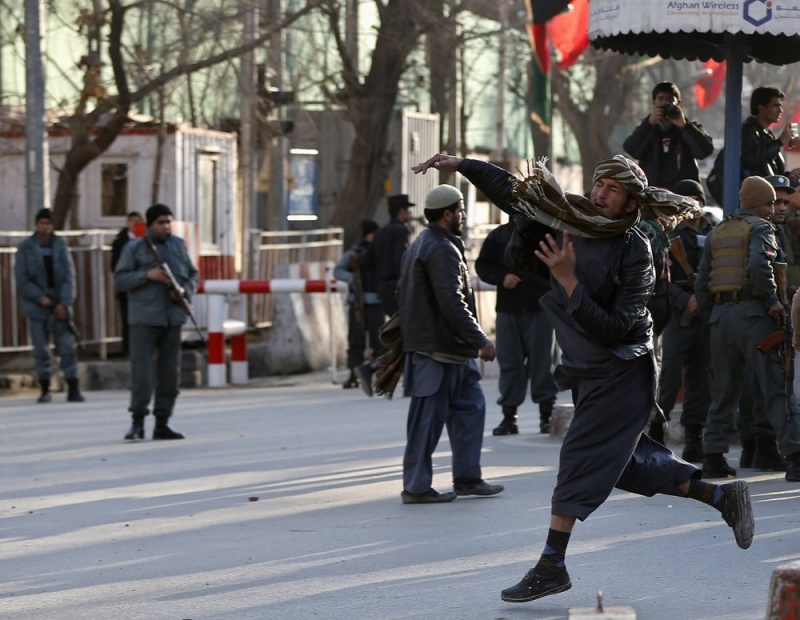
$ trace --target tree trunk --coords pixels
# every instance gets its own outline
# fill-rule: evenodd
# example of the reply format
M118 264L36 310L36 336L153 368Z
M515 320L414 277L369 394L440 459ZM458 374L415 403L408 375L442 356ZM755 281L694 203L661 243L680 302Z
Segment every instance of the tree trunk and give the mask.
M609 139L613 128L607 121L613 118L625 117L620 113L634 101L638 80L634 72L625 70L631 61L629 56L607 52L602 52L593 64L595 68L594 87L592 93L581 86L585 79L580 82L573 78L573 72L554 71L552 84L557 100L565 104L558 106L559 112L575 137L579 150L583 167L583 185L585 190L590 190L594 169L597 163L614 155ZM575 96L580 90L580 96Z
M381 11L381 22L369 72L362 85L355 75L345 75L345 102L348 116L353 125L355 137L352 145L347 177L331 220L331 226L342 226L345 230L345 241L347 245L357 240L360 220L374 216L378 203L385 193L385 183L393 163L392 156L387 150L389 131L396 104L400 80L406 67L407 58L417 44L429 17L441 14L441 0L437 3L412 0L390 0Z

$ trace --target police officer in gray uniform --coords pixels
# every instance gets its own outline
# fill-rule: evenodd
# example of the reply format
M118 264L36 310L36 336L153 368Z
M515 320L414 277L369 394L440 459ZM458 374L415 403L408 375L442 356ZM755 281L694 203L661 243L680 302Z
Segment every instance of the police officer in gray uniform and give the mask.
M183 435L171 429L168 425L178 394L181 363L181 328L188 317L182 306L175 302L169 279L160 263L166 263L178 283L189 295L193 295L199 284L198 272L192 263L183 240L172 234L172 211L164 204L155 204L146 211L147 236L153 243L159 256L157 261L145 238L136 239L125 246L115 272L115 287L128 294L130 335L131 397L129 409L132 419L132 424L124 439L136 441L144 438L144 421L149 412L150 401L153 400L153 414L156 420L153 436L153 440L168 440L183 439Z
M407 442L403 462L403 483L402 502L408 504L425 504L450 502L458 495L493 495L503 491L503 486L486 483L481 476L480 457L485 420L485 404L476 357L489 361L495 358L495 347L477 323L474 296L461 238L465 213L461 191L450 185L441 185L432 189L426 197L424 214L429 224L403 255L400 279L397 286L406 360L404 374L405 391L411 396L407 424ZM439 493L432 488L432 455L446 424L451 444L454 492Z
M39 404L52 401L51 390L52 360L49 344L52 335L60 360L60 366L68 386L67 400L71 402L81 402L85 400L79 389L77 358L75 352L75 339L70 327L71 307L75 298L75 269L64 240L53 232L52 212L45 207L36 214L34 234L20 243L17 250L15 265L15 278L23 313L28 320L34 352L36 370L41 389Z
M773 226L766 220L772 210L776 195L772 185L760 177L748 177L743 182L739 193L740 208L714 229L706 242L698 271L695 292L701 314L709 316L713 372L712 383L712 402L705 425L703 475L710 478L736 476L736 470L729 466L724 456L728 451L730 435L735 431L735 414L749 364L755 380L754 406L764 406L765 415L777 434L779 449L787 459L786 481L800 481L800 419L792 397L788 407L783 373L776 346L762 355L758 350L759 343L788 320L786 312L778 297L773 265L780 256Z

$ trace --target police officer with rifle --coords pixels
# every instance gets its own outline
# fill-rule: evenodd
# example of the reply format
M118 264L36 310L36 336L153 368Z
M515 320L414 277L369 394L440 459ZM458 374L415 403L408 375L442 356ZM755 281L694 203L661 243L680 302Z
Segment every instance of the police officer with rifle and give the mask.
M181 329L188 316L194 321L189 302L199 283L198 272L190 260L183 240L171 234L172 211L164 204L155 204L146 211L147 232L144 237L133 241L126 245L115 270L114 279L117 289L128 293L130 338L130 355L132 379L130 408L132 423L125 440L144 439L144 420L149 412L150 402L154 394L153 411L156 421L152 439L163 440L183 439L183 435L172 430L168 425L178 393L181 361Z
M773 187L761 177L748 177L743 182L739 193L740 208L715 228L707 238L698 270L695 291L700 312L709 317L713 371L712 384L712 400L705 426L703 472L704 478L736 476L736 470L727 463L724 454L728 452L730 436L736 429L736 409L750 364L755 383L753 387L755 408L764 407L763 415L756 412L756 418L768 421L778 438L778 448L787 461L786 481L800 481L800 416L794 407L787 409L787 392L777 348L759 354L758 346L779 324L781 328L788 319L775 276L780 254L773 227L767 220L773 208L776 195ZM756 452L775 450L775 440L756 435Z

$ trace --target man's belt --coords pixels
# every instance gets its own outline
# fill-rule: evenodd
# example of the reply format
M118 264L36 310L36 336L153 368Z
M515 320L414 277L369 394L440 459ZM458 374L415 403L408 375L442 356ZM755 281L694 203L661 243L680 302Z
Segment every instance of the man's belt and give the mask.
M756 299L751 289L743 288L738 291L728 292L722 292L714 294L714 299L716 303L737 302Z

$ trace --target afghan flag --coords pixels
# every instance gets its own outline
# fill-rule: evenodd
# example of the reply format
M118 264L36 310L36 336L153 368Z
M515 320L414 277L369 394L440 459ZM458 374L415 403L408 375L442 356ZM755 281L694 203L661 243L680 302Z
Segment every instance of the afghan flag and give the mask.
M546 23L536 23L534 19L534 0L525 0L527 15L526 30L528 34L533 56L530 80L531 119L543 133L550 133L551 116L550 103L550 72L551 68L550 51L550 45Z

